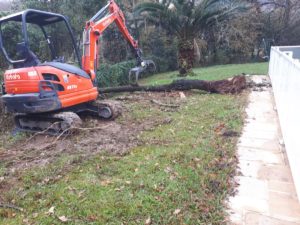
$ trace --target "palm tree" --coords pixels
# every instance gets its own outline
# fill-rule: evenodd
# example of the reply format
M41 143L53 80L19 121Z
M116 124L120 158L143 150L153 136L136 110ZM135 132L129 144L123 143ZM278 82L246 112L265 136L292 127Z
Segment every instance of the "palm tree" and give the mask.
M141 3L135 7L135 14L145 14L149 20L157 24L158 24L170 33L176 36L178 40L178 56L179 72L181 76L187 76L192 70L194 59L194 39L218 23L232 18L238 15L238 13L247 9L246 5L241 3L242 0L159 0L159 2L149 2Z

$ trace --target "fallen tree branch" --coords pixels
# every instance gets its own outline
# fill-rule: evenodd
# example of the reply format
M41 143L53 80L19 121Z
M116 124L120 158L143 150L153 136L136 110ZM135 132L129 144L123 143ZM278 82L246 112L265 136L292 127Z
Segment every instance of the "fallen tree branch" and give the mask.
M65 130L60 134L59 135L52 144L54 144L63 136L70 131L79 131L77 130L84 131L97 130L101 130L106 129L112 125L108 125L106 126L99 127L85 128L75 127L71 127Z
M4 204L0 203L0 208L4 208L13 209L19 211L23 211L23 209L19 207L9 204Z
M247 87L246 77L243 75L239 75L229 79L214 81L194 80L190 80L184 79L176 80L169 84L156 86L124 86L107 88L103 88L98 91L101 93L110 93L131 92L143 91L150 92L160 92L179 91L183 91L195 89L206 91L211 93L228 94L236 94L240 92Z
M112 125L110 123L109 125L98 127L85 128L75 127L73 129L85 131L96 130L102 130L106 129Z
M173 108L177 108L181 106L180 105L168 104L166 104L156 100L151 100L151 102L160 106Z
M33 135L28 139L26 140L26 144L27 143L37 136L40 135L44 134L52 128L57 124L60 122L56 122L52 124L48 127L48 128L42 131L38 132Z

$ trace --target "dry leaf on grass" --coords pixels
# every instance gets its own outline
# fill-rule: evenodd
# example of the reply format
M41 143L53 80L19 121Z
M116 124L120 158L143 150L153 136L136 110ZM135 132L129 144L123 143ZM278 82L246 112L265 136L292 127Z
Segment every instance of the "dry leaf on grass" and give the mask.
M173 213L173 215L178 215L181 211L181 209L176 209Z
M146 225L150 225L152 221L151 220L150 216L146 219L145 224Z
M111 180L104 180L100 182L100 185L103 186L107 186L113 183Z
M53 205L48 211L46 214L51 215L55 214L54 213L54 211L55 207Z
M183 92L179 92L179 95L181 99L186 99L186 96Z
M200 162L202 160L199 158L194 158L193 160L196 162Z
M68 218L64 216L59 216L61 217L58 217L61 222L66 222L70 220Z

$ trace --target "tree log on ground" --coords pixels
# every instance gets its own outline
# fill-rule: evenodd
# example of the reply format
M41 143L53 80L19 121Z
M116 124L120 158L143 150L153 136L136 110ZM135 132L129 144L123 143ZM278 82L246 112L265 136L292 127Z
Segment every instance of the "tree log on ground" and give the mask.
M243 75L239 75L230 79L220 80L215 81L193 80L182 79L173 81L172 83L164 85L152 86L123 86L117 87L105 88L99 89L100 93L110 93L131 92L143 91L152 92L160 92L179 91L183 91L195 89L206 91L211 93L228 94L237 94L247 87L246 77Z

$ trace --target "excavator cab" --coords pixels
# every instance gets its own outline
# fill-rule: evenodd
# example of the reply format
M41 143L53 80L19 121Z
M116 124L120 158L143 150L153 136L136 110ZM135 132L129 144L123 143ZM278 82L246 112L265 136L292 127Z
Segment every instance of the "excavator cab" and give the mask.
M0 47L6 59L15 69L20 68L36 66L45 62L57 62L64 63L64 59L73 55L75 56L75 61L81 68L81 62L79 54L71 27L66 17L58 14L29 9L0 19ZM57 35L64 36L63 40L69 39L71 41L66 41L63 43L57 43L62 39L56 38Z

